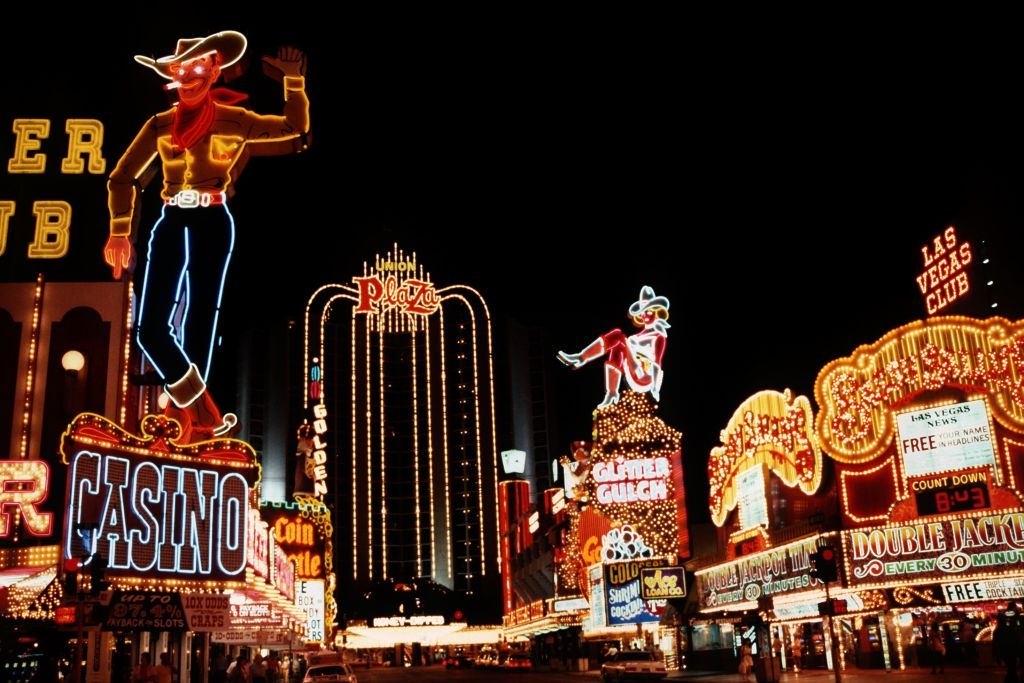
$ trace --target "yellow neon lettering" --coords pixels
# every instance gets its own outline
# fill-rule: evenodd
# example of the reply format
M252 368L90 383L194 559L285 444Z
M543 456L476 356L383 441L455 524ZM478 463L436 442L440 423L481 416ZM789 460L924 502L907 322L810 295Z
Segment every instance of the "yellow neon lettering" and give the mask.
M90 174L104 174L106 166L106 161L102 155L103 127L100 121L93 119L67 119L66 124L66 131L69 137L67 155L61 162L61 172L71 174L82 174L86 168L82 158L84 154L88 156L88 170Z
M38 460L9 460L0 462L0 538L7 537L11 531L10 515L7 511L8 507L15 507L19 509L26 529L34 536L46 536L52 532L53 522L53 514L49 512L41 512L35 507L46 499L48 492L48 467L45 462Z
M33 213L36 217L35 240L28 246L28 258L54 259L65 256L69 248L69 232L71 220L71 206L65 201L36 201L33 205Z
M49 136L50 123L48 119L14 119L12 129L16 137L13 155L8 162L8 172L12 174L18 173L39 174L45 172L46 155L42 153L30 154L30 153L41 148L41 140Z
M10 219L15 211L15 202L11 200L0 200L0 257L5 253Z

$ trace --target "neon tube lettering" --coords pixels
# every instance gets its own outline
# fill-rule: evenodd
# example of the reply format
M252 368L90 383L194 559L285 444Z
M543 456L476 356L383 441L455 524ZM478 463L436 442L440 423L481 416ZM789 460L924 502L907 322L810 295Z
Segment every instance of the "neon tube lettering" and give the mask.
M230 577L244 571L247 503L249 487L242 474L145 462L133 462L127 459L81 451L71 460L65 556L76 557L82 554L75 542L79 526L99 526L97 551L107 559L109 568L137 572L156 571L162 573L209 576L217 571Z

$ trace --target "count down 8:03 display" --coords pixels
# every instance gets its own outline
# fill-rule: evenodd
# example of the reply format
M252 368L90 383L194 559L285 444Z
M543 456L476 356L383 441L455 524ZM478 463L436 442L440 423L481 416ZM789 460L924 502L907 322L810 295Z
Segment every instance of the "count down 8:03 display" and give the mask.
M914 492L919 515L930 515L990 508L989 490L985 482L973 482L924 491Z

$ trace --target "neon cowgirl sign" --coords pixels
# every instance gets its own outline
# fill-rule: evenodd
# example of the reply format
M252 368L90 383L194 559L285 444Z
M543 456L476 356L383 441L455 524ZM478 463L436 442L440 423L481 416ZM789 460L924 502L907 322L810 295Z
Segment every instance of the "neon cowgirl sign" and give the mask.
M156 416L147 416L142 427L148 438L131 435L98 415L78 415L60 446L69 467L63 552L65 557L86 557L93 551L106 561L108 574L124 576L172 576L176 579L228 579L244 577L250 491L259 475L250 448L242 442L227 439L179 448L173 441L180 433L177 424ZM94 548L87 548L82 529L96 528Z

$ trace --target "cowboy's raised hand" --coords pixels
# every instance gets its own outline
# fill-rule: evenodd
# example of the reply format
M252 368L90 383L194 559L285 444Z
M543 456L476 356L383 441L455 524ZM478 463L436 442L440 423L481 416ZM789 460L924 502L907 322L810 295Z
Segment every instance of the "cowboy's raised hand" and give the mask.
M262 60L264 73L269 77L279 82L286 76L304 76L306 71L306 55L297 48L284 46L279 49L276 57L264 56Z

